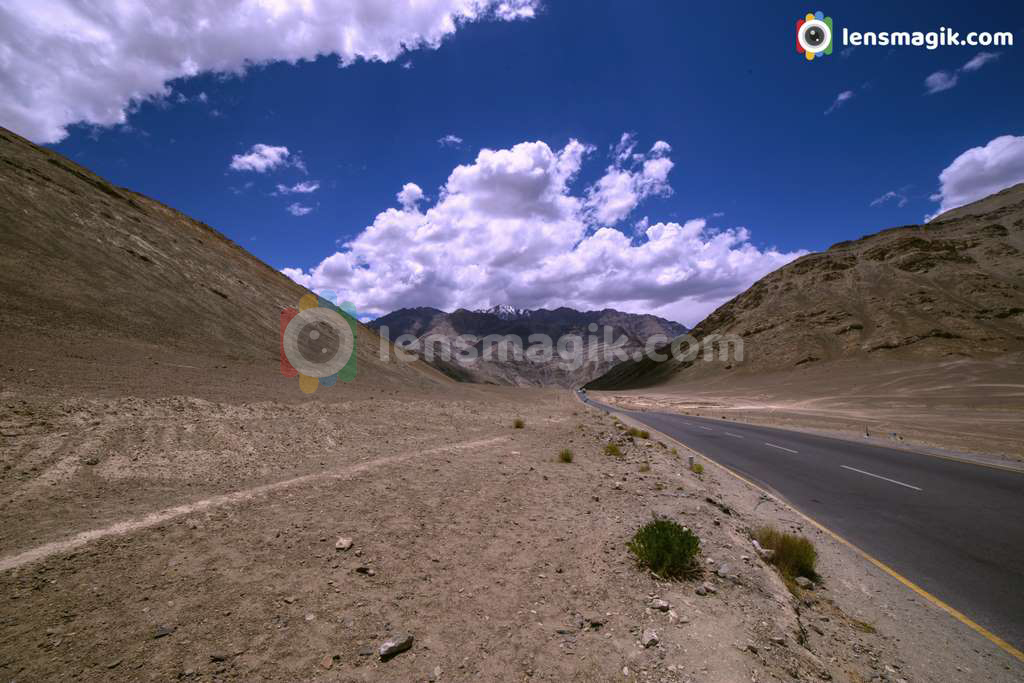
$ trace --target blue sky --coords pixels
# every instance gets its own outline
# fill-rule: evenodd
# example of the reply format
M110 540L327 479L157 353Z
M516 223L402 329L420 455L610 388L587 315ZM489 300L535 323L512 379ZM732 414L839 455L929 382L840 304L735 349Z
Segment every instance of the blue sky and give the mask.
M541 141L556 155L574 140L588 147L563 191L581 200L614 163L610 151L626 132L634 135L636 153L647 154L657 140L669 143L672 172L621 219L600 222L591 215L563 251L604 225L618 230L636 245L648 240L643 225L703 220L698 247L711 241L718 230L747 229L718 259L745 243L758 252L730 275L714 275L715 286L646 287L641 275L619 279L597 273L587 292L613 281L639 294L568 292L562 302L587 308L605 303L632 310L653 310L691 323L764 273L798 254L893 226L920 222L939 208L940 174L962 154L1003 136L1024 136L1021 48L857 48L808 63L795 50L795 21L809 10L825 9L838 29L930 31L945 25L961 30L1013 31L1016 43L1024 38L1024 7L1018 3L842 3L820 8L797 3L546 2L512 22L493 17L464 22L439 44L390 55L387 62L360 61L340 69L335 55L293 64L277 60L232 76L205 73L169 80L169 91L131 106L124 125L73 124L53 148L117 183L152 196L212 225L276 268L300 268L306 274L372 225L410 181L423 190L422 211L434 205L456 166L474 164L481 149L510 150L520 143ZM423 280L360 300L357 290L368 286L336 273L308 283L352 289L356 304L379 312L399 304L468 305L561 303L549 268L524 282L466 274ZM258 144L288 148L288 161L263 172L229 169L232 159ZM997 160L996 178L952 178L965 188L1015 180L1019 165L1014 147ZM929 95L924 81L939 70L956 86ZM405 276L392 266L351 265L381 279ZM277 185L319 184L315 192L275 194ZM998 54L973 70L962 67L981 52ZM1 123L18 131L17 121L0 106ZM286 209L295 204L312 210L298 217ZM446 134L460 138L458 145L437 142ZM559 266L572 271L570 253ZM667 282L668 270L651 274Z

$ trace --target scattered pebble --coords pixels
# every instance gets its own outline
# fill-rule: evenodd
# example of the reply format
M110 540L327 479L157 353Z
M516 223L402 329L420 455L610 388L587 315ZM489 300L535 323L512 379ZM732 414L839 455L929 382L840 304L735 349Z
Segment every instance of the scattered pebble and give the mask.
M659 639L657 633L652 629L645 629L642 634L641 643L645 648L653 647L659 643Z
M396 635L384 641L379 648L379 657L383 662L411 648L415 638L410 634L396 634Z

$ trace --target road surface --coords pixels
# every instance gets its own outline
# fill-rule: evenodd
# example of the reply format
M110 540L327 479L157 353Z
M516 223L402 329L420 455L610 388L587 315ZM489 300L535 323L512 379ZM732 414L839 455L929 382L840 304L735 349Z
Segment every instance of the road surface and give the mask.
M633 412L614 409L673 438L781 496L794 507L839 534L1018 649L1024 651L1024 473L960 462L903 450L781 429L747 425L730 421L654 412ZM606 410L610 407L581 395L582 400Z

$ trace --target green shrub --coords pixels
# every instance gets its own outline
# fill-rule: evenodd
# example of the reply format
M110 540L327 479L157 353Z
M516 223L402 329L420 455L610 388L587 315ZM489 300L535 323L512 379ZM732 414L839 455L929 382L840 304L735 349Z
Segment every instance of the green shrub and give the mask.
M617 444L613 443L610 443L605 446L604 451L605 454L610 456L619 457L623 455L621 450Z
M573 460L573 452L569 449L565 449L561 450L558 456L559 460L564 463L571 463Z
M513 423L513 427L517 429L521 429L525 427L525 422L524 420L520 418L516 418Z
M642 430L632 427L628 429L627 433L629 436L647 439L650 437L650 433L646 430Z
M662 577L672 579L686 578L698 572L699 568L695 560L700 544L699 538L690 531L672 520L656 518L639 529L628 544L628 548L635 556L640 564Z
M704 473L704 468L702 464L695 462L691 468L693 473L700 475Z
M761 527L754 531L753 536L763 548L774 551L769 560L785 578L791 581L797 577L803 577L813 580L819 579L816 569L817 552L812 542L807 538L793 534L779 531L771 527Z

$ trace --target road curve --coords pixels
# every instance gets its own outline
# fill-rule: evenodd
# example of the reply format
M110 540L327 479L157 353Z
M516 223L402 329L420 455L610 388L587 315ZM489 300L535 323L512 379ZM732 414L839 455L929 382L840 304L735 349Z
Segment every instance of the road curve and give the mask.
M615 409L580 395L581 400L601 408L624 414L673 438L768 489L773 490L800 511L828 527L1021 651L1024 647L1024 473L946 459L903 450L806 433L720 420L657 412L634 412Z

